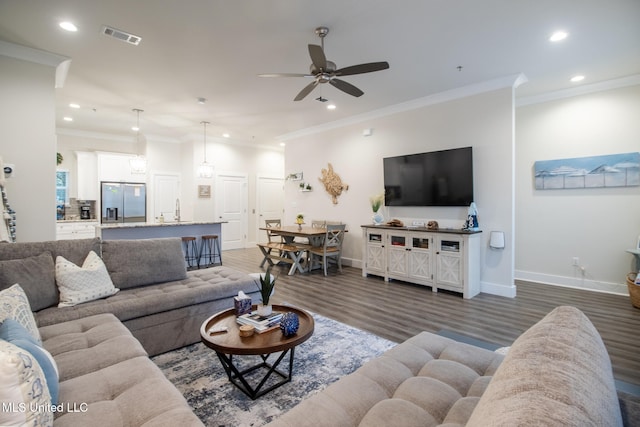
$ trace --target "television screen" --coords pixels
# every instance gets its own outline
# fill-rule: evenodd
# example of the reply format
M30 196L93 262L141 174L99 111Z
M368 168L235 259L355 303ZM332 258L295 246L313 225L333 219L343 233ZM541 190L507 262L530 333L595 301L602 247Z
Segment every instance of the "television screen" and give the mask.
M385 206L467 206L474 200L473 191L473 172L472 147L462 148L383 158L384 175L385 201Z

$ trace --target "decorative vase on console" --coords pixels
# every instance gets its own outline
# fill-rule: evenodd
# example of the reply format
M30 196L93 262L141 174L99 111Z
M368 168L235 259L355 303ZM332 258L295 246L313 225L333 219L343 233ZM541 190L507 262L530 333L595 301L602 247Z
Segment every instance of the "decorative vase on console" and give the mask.
M370 197L370 201L373 212L372 218L374 225L381 225L384 221L384 217L380 210L382 205L384 201L384 192Z
M271 274L271 267L270 265L264 275L260 275L260 285L259 289L261 294L262 304L258 304L257 311L258 315L263 316L269 316L272 312L272 305L269 304L270 297L274 294L275 290L276 277Z

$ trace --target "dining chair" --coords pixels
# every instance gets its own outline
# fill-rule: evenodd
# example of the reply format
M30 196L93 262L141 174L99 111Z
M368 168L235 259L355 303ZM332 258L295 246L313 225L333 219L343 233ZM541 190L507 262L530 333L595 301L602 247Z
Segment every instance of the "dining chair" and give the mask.
M324 275L327 276L327 268L330 261L334 261L337 266L339 271L342 272L341 260L342 248L345 234L346 224L326 224L326 232L322 246L312 247L308 249L311 270L316 265L322 265L323 267Z
M277 228L281 227L281 220L279 219L266 219L265 222L265 228L269 229L272 228ZM278 242L282 242L282 236L277 235L273 234L270 230L266 230L267 234L268 241L269 243Z
M314 228L324 228L326 224L326 221L322 220L312 220L311 227Z

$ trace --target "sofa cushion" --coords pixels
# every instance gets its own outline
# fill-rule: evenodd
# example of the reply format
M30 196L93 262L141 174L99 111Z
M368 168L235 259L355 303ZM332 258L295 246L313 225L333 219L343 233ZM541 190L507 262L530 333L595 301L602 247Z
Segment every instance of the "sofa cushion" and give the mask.
M115 287L125 289L158 283L181 280L186 278L186 267L180 238L163 238L161 239L112 240L103 240L102 255Z
M5 426L31 425L44 426L53 426L53 411L31 411L31 407L49 407L51 403L51 397L47 387L44 373L36 360L30 353L7 341L0 340L0 401L3 405L3 409L0 413L0 425ZM11 409L5 411L5 405L11 405Z
M622 421L609 356L599 334L588 318L576 308L564 306L555 309L518 338L511 347L504 361L498 369L469 420L468 427L489 426L558 425L569 426L622 426Z
M142 426L149 427L160 426L203 427L202 423L195 415L180 392L166 379L158 367L147 357L142 356L125 360L84 375L61 382L60 395L63 411L56 414L56 425L67 426ZM66 409L76 407L79 403L83 404L82 411L73 412Z
M38 255L19 259L0 261L0 289L5 289L17 283L20 283L27 296L32 310L36 311L58 304L58 291L55 282L54 265L51 252L46 251Z
M80 266L88 254L92 250L101 256L101 251L100 238L94 238L71 240L64 240L37 242L22 242L0 245L0 260L6 260L19 259L37 256L45 252L50 252L54 261L57 256L62 256Z
M8 318L16 320L26 328L39 345L43 343L33 314L31 310L28 299L23 289L18 283L7 289L0 291L0 323Z
M247 274L222 266L199 270L189 271L186 279L122 290L116 294L108 298L64 308L51 307L37 313L38 324L44 326L103 313L112 313L119 319L123 321L182 308L215 300L228 299L228 308L233 305L232 299L241 290L248 294L257 291L257 286L254 280Z
M57 256L55 270L56 282L59 289L60 297L59 307L70 307L78 304L103 298L113 295L119 291L113 284L104 263L101 259L95 252L91 251L87 256L81 268L80 267L61 256Z
M109 313L43 327L41 329L43 345L55 358L58 368L61 382L79 376L87 374L132 358L147 355L139 342L133 337L128 329L114 316Z
M0 339L7 341L28 352L37 361L43 372L51 398L51 404L56 406L58 399L59 380L57 366L54 359L49 352L38 344L27 330L19 323L12 319L6 319L0 326Z

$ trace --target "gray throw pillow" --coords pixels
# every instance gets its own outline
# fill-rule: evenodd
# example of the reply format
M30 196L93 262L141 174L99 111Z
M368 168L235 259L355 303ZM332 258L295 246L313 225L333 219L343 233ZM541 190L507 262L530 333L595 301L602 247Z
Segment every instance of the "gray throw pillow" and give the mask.
M115 287L120 289L124 289L164 282L186 279L186 267L180 238L159 238L157 239L118 240L102 240L102 257Z
M55 281L55 269L51 252L44 252L39 255L20 259L0 261L0 290L7 289L17 283L22 287L29 301L30 306L33 311L37 311L49 307L54 306L58 304L58 290Z

